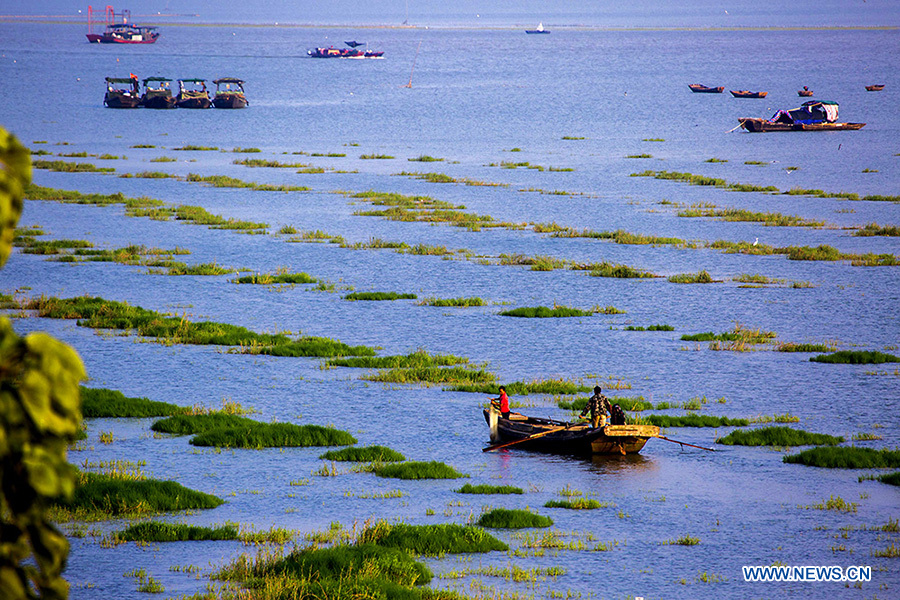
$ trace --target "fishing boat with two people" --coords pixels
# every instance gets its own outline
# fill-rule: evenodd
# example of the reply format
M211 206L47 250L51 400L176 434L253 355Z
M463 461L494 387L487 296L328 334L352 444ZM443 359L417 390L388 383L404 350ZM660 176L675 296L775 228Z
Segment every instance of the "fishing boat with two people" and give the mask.
M105 77L107 88L103 102L106 107L111 108L136 108L140 105L141 99L137 75L131 74L129 78L117 78Z
M747 118L739 118L739 126L749 132L813 131L860 130L866 123L837 123L839 108L838 102L812 100L804 103L798 108L787 110L779 110L771 119Z
M250 103L245 96L243 85L244 81L238 78L224 77L212 81L217 87L215 95L212 101L213 106L218 109L238 109L247 107Z
M160 33L156 31L157 27L139 26L128 22L131 17L130 10L124 10L116 14L111 6L105 6L105 30L101 33L93 33L94 24L93 9L89 5L88 10L88 29L87 38L90 43L142 44L148 44L155 43L159 37ZM122 20L117 23L117 18Z
M180 108L197 109L203 109L210 108L211 102L205 80L200 78L187 78L178 80L179 88L179 92L176 98L176 106Z
M144 91L140 101L140 105L146 108L157 109L168 109L175 108L176 99L172 94L170 84L172 80L164 77L148 77L143 80Z

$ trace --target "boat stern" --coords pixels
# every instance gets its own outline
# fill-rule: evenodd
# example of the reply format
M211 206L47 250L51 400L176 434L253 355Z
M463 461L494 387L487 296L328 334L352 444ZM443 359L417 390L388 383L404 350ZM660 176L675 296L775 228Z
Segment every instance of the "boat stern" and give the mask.
M659 435L659 427L650 425L631 425L609 425L604 428L604 434L591 442L591 449L593 454L618 454L622 455L639 453L648 440Z

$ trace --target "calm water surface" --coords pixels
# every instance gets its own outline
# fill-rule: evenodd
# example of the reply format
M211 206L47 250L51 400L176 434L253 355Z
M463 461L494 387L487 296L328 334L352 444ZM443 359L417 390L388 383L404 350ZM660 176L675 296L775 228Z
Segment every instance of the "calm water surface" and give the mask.
M791 413L803 429L837 435L876 433L883 439L856 444L892 448L900 444L900 378L895 367L811 364L806 353L718 352L679 339L684 333L730 330L736 323L777 333L779 341L835 343L838 347L895 351L900 343L900 269L726 254L704 249L619 245L592 239L551 238L526 230L472 230L354 216L362 206L335 192L372 190L428 195L501 220L678 237L687 240L759 241L774 246L828 244L846 252L900 253L898 238L853 238L851 227L900 224L898 204L735 192L628 175L649 169L699 173L733 182L887 195L900 195L897 67L900 48L897 31L554 32L553 36L526 36L518 31L201 28L169 27L155 46L127 48L88 45L81 26L0 23L0 123L36 150L118 155L119 160L71 159L116 167L115 175L34 172L35 183L51 187L159 198L167 203L203 206L213 214L341 235L351 242L379 239L441 245L496 259L500 254L548 255L578 261L623 263L665 276L705 269L722 282L705 286L595 278L573 271L538 272L461 258L454 260L290 242L275 234L251 236L180 223L125 217L123 209L27 201L21 224L41 226L50 238L85 239L107 249L132 244L191 250L183 259L267 272L285 267L336 284L333 293L233 285L224 277L168 277L110 263L66 264L16 252L0 274L0 289L25 296L86 294L263 331L294 331L379 347L383 355L423 348L483 361L502 380L614 378L632 387L617 394L678 403L705 396L704 414L744 417ZM554 528L576 539L620 543L610 552L564 550L523 558L504 553L427 560L436 573L481 566L565 567L565 576L531 585L483 577L485 585L527 597L625 598L890 597L900 585L897 560L872 556L898 540L897 535L871 530L900 515L898 490L874 481L858 482L859 471L828 471L782 463L783 450L725 447L712 454L653 439L639 457L576 460L512 450L486 454L481 396L423 387L365 383L358 369L323 369L319 360L238 356L213 348L165 346L78 327L74 323L19 316L17 331L46 330L79 350L94 386L183 405L217 406L226 398L257 409L259 419L333 425L369 444L386 444L414 460L444 460L480 483L519 485L528 492L516 497L466 497L454 493L459 481L402 482L342 470L338 477L319 477L321 448L214 452L192 448L185 437L154 439L149 420L89 420L87 445L71 461L146 460L145 472L226 498L220 509L167 517L176 522L294 528L304 533L381 518L417 523L468 522L489 507L530 508L555 519ZM227 542L101 548L97 537L73 538L68 573L75 599L138 596L125 571L142 566L174 596L204 589L206 573L249 549ZM116 111L103 108L104 76L244 77L251 106L245 111ZM841 120L868 123L860 132L761 136L731 131L740 116L762 117L800 104L796 91L804 85L841 104ZM865 584L746 584L740 566L741 565L872 565L873 581ZM819 229L683 218L666 201L797 215L827 222ZM223 175L267 183L309 186L311 192L277 193L211 188L176 180L120 179L117 174L142 171ZM447 310L411 302L351 303L340 298L350 288L443 297L482 296L490 306ZM546 321L498 317L502 308L554 304L582 307L615 305L626 314ZM306 48L361 39L386 53L381 61L320 61L305 58ZM567 485L614 507L581 512L542 508ZM246 157L305 163L332 169L321 174L297 174L294 169L251 169L231 162ZM693 82L770 92L764 101L689 93ZM508 186L434 184L395 175L400 171L430 171ZM550 397L515 398L529 414L571 419ZM669 437L710 447L727 429L670 429ZM811 286L744 288L731 279L745 272ZM835 495L860 504L851 514L804 508ZM626 325L673 324L675 332L628 332ZM468 589L470 579L434 579L431 585ZM686 534L702 539L692 548L663 543ZM174 152L186 144L219 147L227 152ZM497 168L501 161L528 162L546 170ZM362 497L395 489L403 497L378 501ZM436 163L408 162L423 153L446 160ZM199 565L199 579L171 568ZM889 84L881 94L864 92L871 82ZM232 154L234 147L260 147L260 154ZM345 153L347 157L309 157L294 153ZM360 160L360 154L386 154L394 159ZM111 446L98 442L105 430L116 436ZM98 525L103 532L124 527L115 522ZM522 542L498 532L515 549ZM178 162L150 163L162 155Z

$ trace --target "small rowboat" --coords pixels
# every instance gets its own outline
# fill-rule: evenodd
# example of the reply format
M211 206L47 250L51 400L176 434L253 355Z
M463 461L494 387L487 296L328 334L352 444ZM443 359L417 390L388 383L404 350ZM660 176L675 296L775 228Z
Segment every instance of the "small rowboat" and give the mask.
M826 131L859 130L867 124L865 123L831 123L827 122L817 123L792 123L772 122L771 120L751 118L741 118L739 121L742 128L749 132L773 132L796 131Z
M869 85L864 88L868 91L881 91L885 88L885 84L873 84L875 85Z
M519 448L542 452L579 455L602 454L620 455L637 454L651 437L659 437L659 427L650 425L608 425L594 429L588 423L571 423L525 416L519 413L510 413L509 418L505 419L488 409L484 409L484 418L490 426L492 418L496 418L496 428L491 431L496 442L509 442Z
M710 87L699 84L689 84L690 90L695 93L722 93L724 90L724 86L714 87Z
M798 96L803 97L809 97L813 96L813 91L808 89L805 85L803 89L798 91Z
M730 92L734 98L765 98L768 92L753 92L746 90L731 90Z

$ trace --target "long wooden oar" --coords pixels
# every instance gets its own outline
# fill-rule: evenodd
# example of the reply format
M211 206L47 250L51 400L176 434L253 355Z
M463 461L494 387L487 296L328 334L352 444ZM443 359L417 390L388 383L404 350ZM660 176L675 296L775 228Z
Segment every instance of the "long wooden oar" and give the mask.
M569 425L553 428L552 428L542 432L517 440L489 446L483 449L483 452L487 452L531 440L562 430L567 429Z
M709 451L715 452L717 450L710 448L708 448L679 441L667 438L657 434L656 438L675 443L677 443L683 446L688 446Z

